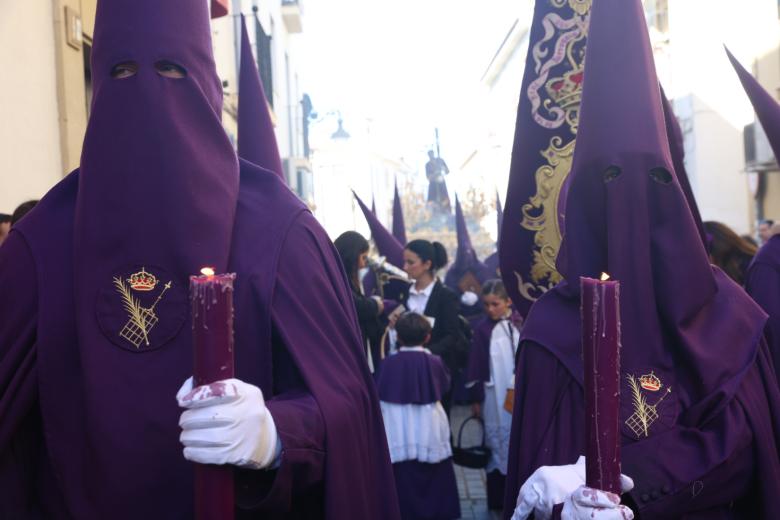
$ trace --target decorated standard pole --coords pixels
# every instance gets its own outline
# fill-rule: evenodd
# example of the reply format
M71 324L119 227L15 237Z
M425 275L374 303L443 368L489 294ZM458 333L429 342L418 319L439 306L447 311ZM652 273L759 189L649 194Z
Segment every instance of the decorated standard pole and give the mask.
M620 447L619 424L620 382L620 344L619 281L608 281L608 275L602 275L602 280L581 277L581 309L584 370L586 456L586 486L620 495Z
M218 381L234 377L233 292L234 273L216 275L212 268L203 268L201 276L190 276L190 295L192 314L194 357L193 377L195 386L208 385ZM229 519L234 517L234 502L233 471L230 466L208 465L197 464L195 470L195 515L197 520Z

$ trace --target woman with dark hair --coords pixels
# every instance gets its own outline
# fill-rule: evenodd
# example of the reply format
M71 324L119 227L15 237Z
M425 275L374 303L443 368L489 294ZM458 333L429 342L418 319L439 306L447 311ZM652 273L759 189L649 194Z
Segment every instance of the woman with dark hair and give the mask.
M23 217L35 207L39 201L37 200L29 200L19 205L17 208L16 208L11 216L10 221L10 225L13 226Z
M334 243L344 266L351 289L366 352L370 370L374 372L380 362L380 356L379 352L382 327L379 318L384 309L383 300L378 296L368 297L363 294L359 271L367 267L367 256L369 248L369 242L360 234L353 231L347 231L338 237Z
M458 313L459 300L456 294L448 288L437 278L436 273L448 263L447 251L441 243L418 239L407 243L404 252L404 270L414 282L402 296L402 304L407 310L421 314L428 318L432 326L432 334L428 349L433 353L441 357L452 374L464 369L467 359L469 343L461 331ZM449 413L451 391L441 398L445 410Z
M744 285L746 271L757 251L757 247L744 240L726 225L715 221L708 221L703 224L708 237L708 249L710 257L712 263L720 268L730 277L740 285Z

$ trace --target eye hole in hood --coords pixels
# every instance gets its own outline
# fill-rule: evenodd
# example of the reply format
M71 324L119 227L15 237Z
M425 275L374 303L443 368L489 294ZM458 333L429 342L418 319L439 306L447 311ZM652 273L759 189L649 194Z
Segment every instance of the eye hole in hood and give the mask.
M176 79L181 79L187 76L187 71L181 66L169 60L161 60L154 63L154 68L159 75L167 78Z
M609 183L621 175L622 171L618 166L611 165L605 170L603 174L603 179L605 183Z
M133 61L125 61L117 64L112 67L110 74L113 79L126 79L136 75L138 68L138 64Z
M656 182L660 184L667 185L672 182L672 175L666 168L660 167L652 168L649 172L650 177Z

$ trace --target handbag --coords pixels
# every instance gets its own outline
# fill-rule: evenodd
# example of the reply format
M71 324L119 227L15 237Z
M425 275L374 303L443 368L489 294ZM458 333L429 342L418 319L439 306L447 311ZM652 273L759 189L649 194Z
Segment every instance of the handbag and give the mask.
M513 413L514 406L515 392L514 388L507 388L506 392L505 399L503 406L504 410L511 414Z
M461 424L458 434L457 443L452 449L453 455L453 462L457 465L475 469L483 469L488 465L491 455L491 450L485 445L485 428L483 420L476 415L472 415ZM462 447L461 440L464 426L472 420L478 421L482 428L482 440L480 445L469 447Z

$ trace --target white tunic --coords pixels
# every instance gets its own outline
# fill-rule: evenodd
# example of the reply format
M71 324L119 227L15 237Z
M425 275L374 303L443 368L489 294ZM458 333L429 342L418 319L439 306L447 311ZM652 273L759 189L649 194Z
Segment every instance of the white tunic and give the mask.
M485 425L486 443L491 450L491 458L486 469L487 473L496 469L506 476L512 415L503 407L508 389L514 387L514 371L515 355L519 334L518 329L508 320L502 320L495 325L491 333L490 346L490 381L485 384L485 397L482 414Z
M437 463L452 456L449 421L440 402L425 404L399 404L380 401L381 410L390 453L391 463L413 460L428 463ZM401 347L400 351L423 351L430 354L428 350L421 347Z

